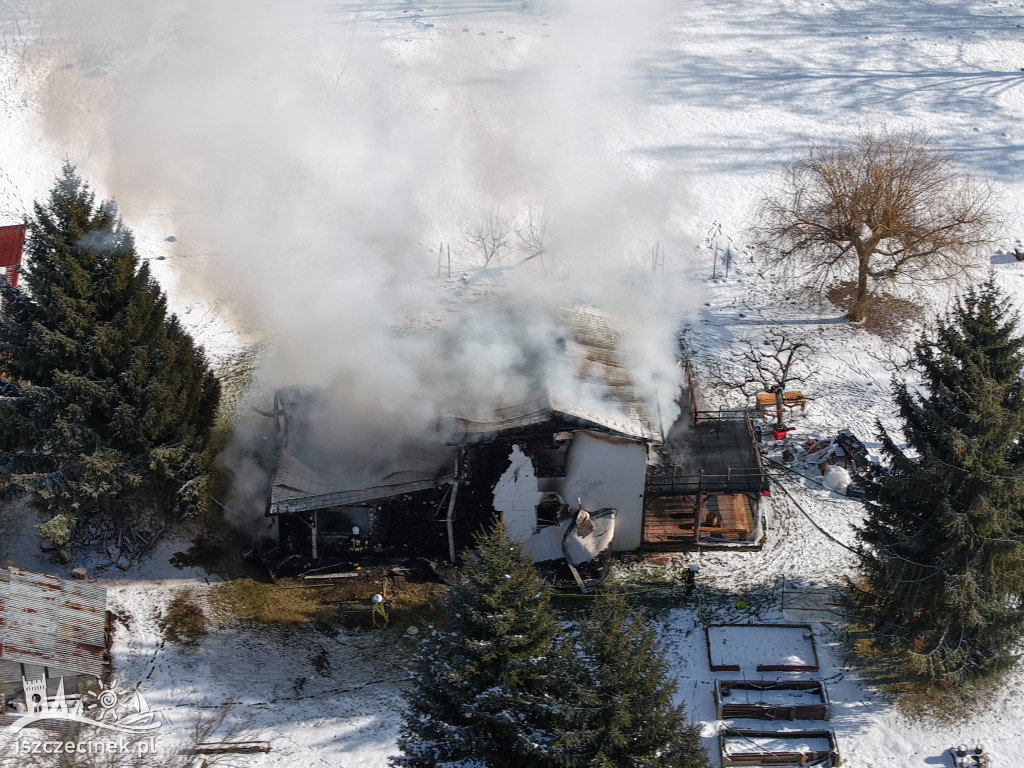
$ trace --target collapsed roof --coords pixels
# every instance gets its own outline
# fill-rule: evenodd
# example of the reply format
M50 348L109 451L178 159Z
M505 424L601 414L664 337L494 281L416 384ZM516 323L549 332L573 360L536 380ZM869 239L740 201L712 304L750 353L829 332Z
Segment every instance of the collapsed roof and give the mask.
M353 450L342 451L348 458L331 457L338 442L374 439L391 440L393 435L356 435L322 422L332 406L319 394L293 386L276 392L274 415L281 452L273 475L268 513L273 515L343 506L364 506L378 500L432 488L451 481L454 471L454 451L451 445L490 439L503 434L553 423L597 430L640 441L655 442L663 439L653 392L641 391L631 373L638 360L622 349L623 328L593 308L576 305L560 307L552 318L550 338L543 339L550 349L528 349L530 364L526 397L518 402L504 402L497 394L484 406L473 406L463 402L442 406L450 411L436 433L398 443L388 460L368 464L352 460ZM457 367L449 375L459 377Z
M437 487L451 480L451 470L443 465L439 467L427 457L408 456L398 459L390 466L374 474L355 477L314 469L288 453L283 453L275 469L269 514L277 514L308 511L330 507L367 505L382 499Z
M557 312L561 334L555 338L555 353L549 357L549 364L532 380L531 397L521 402L504 404L480 413L454 413L444 422L456 440L466 442L495 436L501 433L556 421L568 422L629 438L658 443L662 438L654 392L643 392L631 374L637 359L622 349L623 328L593 307L573 305L561 307Z
M421 441L404 445L399 455L387 461L361 466L325 461L325 455L317 448L320 443L312 433L316 430L316 419L311 417L321 406L314 395L297 388L286 388L275 393L275 418L281 451L273 476L268 514L273 515L344 506L363 506L382 499L436 487L450 481L453 471L453 453L440 441Z

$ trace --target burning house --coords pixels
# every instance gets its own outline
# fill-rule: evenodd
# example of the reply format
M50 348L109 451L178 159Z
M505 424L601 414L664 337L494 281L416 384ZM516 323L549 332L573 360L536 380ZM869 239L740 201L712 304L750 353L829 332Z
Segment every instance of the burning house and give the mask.
M369 550L394 555L444 556L450 552L444 538L446 531L438 527L436 520L450 518L455 486L453 482L455 454L452 448L439 440L424 440L406 445L398 455L388 461L357 464L334 457L322 421L317 416L325 407L318 395L295 387L276 391L273 418L279 453L272 479L267 515L277 522L277 548L268 553L275 569L286 565L293 570L305 568L318 561L345 561Z
M595 308L574 306L560 310L559 334L553 340L555 351L542 377L533 382L530 400L480 414L462 413L447 420L452 439L462 445L458 473L461 495L472 508L485 508L501 516L509 532L553 579L582 583L600 578L610 552L636 550L642 543L644 480L650 446L663 439L655 394L638 388L631 375L631 359L620 349L621 330Z
M758 501L765 479L746 412L701 414L693 407L692 382L682 376L664 385L682 392L680 415L666 431L656 393L637 385L632 373L634 362L622 348L623 331L597 309L575 305L559 309L545 364L533 372L523 397L477 409L467 403L452 408L432 439L405 445L393 460L368 467L334 466L316 438L315 396L297 389L278 390L273 416L281 454L274 472L267 513L279 521L281 554L298 559L343 558L366 535L369 549L384 554L455 558L458 552L472 546L474 533L496 516L552 580L584 586L602 577L610 554L617 552L758 544L761 534Z

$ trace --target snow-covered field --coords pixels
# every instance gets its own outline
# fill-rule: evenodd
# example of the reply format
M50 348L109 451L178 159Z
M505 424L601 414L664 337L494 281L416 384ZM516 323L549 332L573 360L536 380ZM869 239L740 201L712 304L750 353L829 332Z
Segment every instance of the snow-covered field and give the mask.
M771 323L797 331L815 346L818 369L805 416L793 419L796 442L850 428L874 451L874 421L893 424L886 342L846 323L836 308L814 306L764 279L743 251L753 203L771 182L774 162L799 155L807 140L849 137L869 126L922 129L963 156L969 169L993 179L1004 215L1003 245L990 258L999 280L1017 299L1024 298L1024 265L1006 254L1024 234L1024 182L1015 171L1024 154L1024 4L975 0L812 0L655 2L454 0L273 3L7 0L0 8L0 223L19 222L46 193L63 159L71 160L102 194L114 196L175 308L216 355L267 334L282 352L270 382L345 382L353 398L408 394L405 362L383 343L397 309L423 301L422 276L437 273L439 245L451 245L454 274L481 261L464 236L488 209L513 217L544 208L559 250L545 266L601 301L615 303L624 253L635 274L648 270L652 246L665 250L663 282L690 334L700 364ZM288 635L226 628L191 653L161 643L152 612L186 583L205 588L206 576L165 565L173 546L144 567L109 581L111 606L133 619L117 633L113 661L122 685L139 685L152 706L163 709L168 742L184 734L194 714L227 702L252 737L271 740L270 754L231 757L232 765L382 767L395 748L405 639L385 633ZM849 550L860 504L790 475L767 504L769 541L761 553L700 554L703 609L683 600L659 617L671 666L717 760L712 683L701 620L780 622L782 581L826 589L838 586L854 564ZM949 745L983 743L999 766L1013 766L1024 744L1024 675L1020 670L979 710L950 725L906 720L845 663L835 628L816 623L817 652L835 709L832 722L846 766L950 766ZM1 510L0 560L45 569L10 510ZM697 555L630 566L640 576L681 569ZM722 595L752 595L745 609L711 597ZM728 278L713 258L731 248Z

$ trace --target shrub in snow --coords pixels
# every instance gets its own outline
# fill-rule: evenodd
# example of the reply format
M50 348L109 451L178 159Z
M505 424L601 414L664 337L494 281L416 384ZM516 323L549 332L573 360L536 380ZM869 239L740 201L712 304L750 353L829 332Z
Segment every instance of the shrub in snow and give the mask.
M77 518L67 514L58 514L47 522L36 525L42 538L52 543L58 547L63 547L70 541L71 533Z
M200 602L200 598L191 589L183 589L175 594L166 607L158 615L158 623L165 639L171 642L189 645L194 643L207 633L208 618Z

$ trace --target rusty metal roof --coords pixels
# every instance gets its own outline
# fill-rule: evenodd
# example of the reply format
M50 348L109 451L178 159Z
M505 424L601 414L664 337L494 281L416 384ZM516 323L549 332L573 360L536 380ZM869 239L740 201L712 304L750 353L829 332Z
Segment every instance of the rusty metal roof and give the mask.
M101 677L105 669L106 589L96 586L12 567L8 569L0 568L0 661L41 665Z

